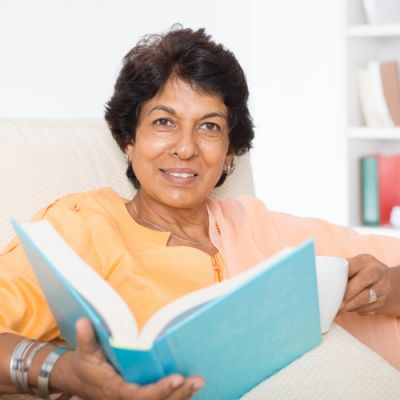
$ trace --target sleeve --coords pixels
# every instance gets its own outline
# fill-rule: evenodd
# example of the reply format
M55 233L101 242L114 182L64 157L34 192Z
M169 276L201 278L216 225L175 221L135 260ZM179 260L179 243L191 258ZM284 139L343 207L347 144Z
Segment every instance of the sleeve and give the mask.
M393 237L382 235L370 235L360 234L351 228L334 224L326 221L312 218L304 218L296 217L280 213L271 213L280 237L285 238L294 245L305 239L312 238L315 240L316 252L319 255L327 255L348 258L360 254L371 254L389 266L393 266L400 265L400 239Z
M56 323L29 263L17 239L13 239L0 254L0 333L8 332L36 339L52 340L60 336ZM57 201L38 213L33 219L35 221L45 219L49 221L60 233L73 249L90 265L96 270L100 269L98 258L93 245L90 229L80 211L79 205L71 196Z

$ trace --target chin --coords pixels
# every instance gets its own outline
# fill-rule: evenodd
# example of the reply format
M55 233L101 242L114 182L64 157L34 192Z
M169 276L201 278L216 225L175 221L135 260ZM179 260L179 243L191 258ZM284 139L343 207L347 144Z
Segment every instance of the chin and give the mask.
M195 207L202 203L206 200L208 196L207 197L201 196L193 196L193 194L188 195L190 196L185 196L181 193L178 195L166 196L161 197L160 199L162 203L167 205L171 207L182 209L190 209Z

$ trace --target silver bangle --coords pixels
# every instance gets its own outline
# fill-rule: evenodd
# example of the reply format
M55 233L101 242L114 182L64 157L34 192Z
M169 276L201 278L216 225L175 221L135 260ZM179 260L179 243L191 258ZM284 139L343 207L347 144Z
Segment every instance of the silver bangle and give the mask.
M25 393L27 393L34 394L33 390L30 388L29 383L29 369L34 358L40 349L41 349L49 344L48 342L35 342L36 346L32 350L25 362L20 376L21 377L20 382L22 388Z
M46 358L43 363L40 370L38 380L38 390L37 395L45 399L49 399L49 378L54 366L61 355L70 349L63 347L58 347L52 351Z
M11 357L9 369L10 373L10 377L13 384L19 391L23 391L23 388L21 384L21 378L20 374L22 370L24 357L29 349L35 342L30 339L22 339L16 345Z

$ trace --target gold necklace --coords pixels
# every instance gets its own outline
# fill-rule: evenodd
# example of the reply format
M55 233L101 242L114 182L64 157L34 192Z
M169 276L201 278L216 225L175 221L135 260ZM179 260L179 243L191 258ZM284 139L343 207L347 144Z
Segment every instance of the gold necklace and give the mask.
M188 244L200 246L201 245L205 245L209 242L199 242L186 239L183 238L173 233L162 227L161 226L151 222L140 215L136 205L135 201L132 201L135 213L139 219L156 229L163 232L168 232L174 238L178 240Z

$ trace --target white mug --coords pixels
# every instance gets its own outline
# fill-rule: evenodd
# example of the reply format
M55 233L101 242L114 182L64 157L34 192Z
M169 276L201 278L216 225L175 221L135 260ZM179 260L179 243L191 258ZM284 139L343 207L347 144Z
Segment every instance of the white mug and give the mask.
M316 256L316 270L320 315L321 333L325 333L329 331L342 302L346 289L348 278L348 261L345 259L337 257L325 256Z

